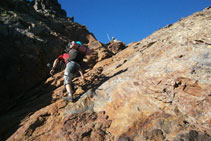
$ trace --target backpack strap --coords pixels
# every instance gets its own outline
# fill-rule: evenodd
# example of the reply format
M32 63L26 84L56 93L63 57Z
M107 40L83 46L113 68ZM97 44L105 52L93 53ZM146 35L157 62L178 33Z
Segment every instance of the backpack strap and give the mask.
M76 44L79 46L77 46L77 50L80 51L80 49L79 49L81 45L80 44Z
M86 55L88 51L88 47L86 47Z

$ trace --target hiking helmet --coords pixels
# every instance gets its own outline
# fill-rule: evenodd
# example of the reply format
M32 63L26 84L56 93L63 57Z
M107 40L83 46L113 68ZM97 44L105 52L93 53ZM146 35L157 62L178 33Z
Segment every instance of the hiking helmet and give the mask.
M76 41L77 44L81 45L83 44L79 41Z

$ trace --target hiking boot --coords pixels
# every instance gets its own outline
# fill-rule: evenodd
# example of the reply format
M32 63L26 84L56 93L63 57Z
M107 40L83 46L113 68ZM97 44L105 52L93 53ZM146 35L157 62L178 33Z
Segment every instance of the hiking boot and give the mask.
M68 94L68 96L63 98L63 99L67 101L71 101L72 102L73 101L73 97L72 94Z

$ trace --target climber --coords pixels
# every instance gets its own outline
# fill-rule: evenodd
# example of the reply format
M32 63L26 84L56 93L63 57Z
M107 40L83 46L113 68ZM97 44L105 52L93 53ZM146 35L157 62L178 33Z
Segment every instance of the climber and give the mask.
M56 67L59 61L61 61L66 64L66 67L64 73L64 84L68 94L68 96L63 98L65 99L63 100L73 101L73 89L71 85L72 81L71 81L75 73L79 72L84 83L85 81L85 80L84 76L82 72L81 66L79 64L78 60L82 60L79 58L77 61L77 57L78 51L76 49L70 48L70 44L68 44L68 48L60 55L59 56L59 57L54 60L53 66L50 72L51 75L53 75Z
M113 36L111 42L116 42L119 41L115 38Z

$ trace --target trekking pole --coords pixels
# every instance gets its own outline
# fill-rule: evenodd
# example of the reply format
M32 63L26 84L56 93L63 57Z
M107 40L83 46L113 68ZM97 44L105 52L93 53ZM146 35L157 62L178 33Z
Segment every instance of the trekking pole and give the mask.
M51 68L51 64L49 62L47 65L48 68ZM53 74L50 74L53 79L56 80L56 79Z
M110 41L111 41L109 36L107 32L107 37L110 43Z

